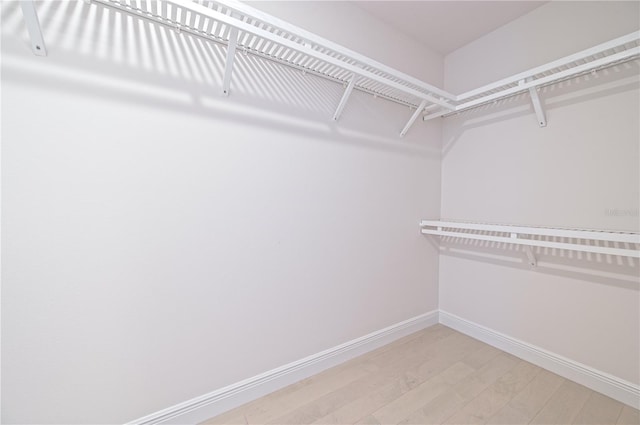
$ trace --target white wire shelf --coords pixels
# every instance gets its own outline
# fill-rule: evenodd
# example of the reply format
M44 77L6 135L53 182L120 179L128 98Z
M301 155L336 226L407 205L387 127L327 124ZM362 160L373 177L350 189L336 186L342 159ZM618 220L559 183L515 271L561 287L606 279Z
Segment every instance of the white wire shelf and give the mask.
M640 233L593 230L519 226L430 220L422 220L420 224L422 234L511 244L529 247L541 247L594 253L627 257L640 258ZM558 237L569 242L557 242Z
M340 45L234 0L85 0L89 7L100 5L110 7L145 20L227 46L226 62L222 84L222 94L229 95L235 56L238 51L273 61L344 84L345 90L332 118L338 120L353 90L360 90L416 109L399 134L404 135L422 114L424 120L445 116L528 91L531 96L540 126L546 125L543 108L537 93L537 88L593 70L632 60L640 56L640 32L633 33L499 81L459 95L455 95ZM22 0L21 4L34 53L44 57L47 53L33 0Z
M445 91L293 25L241 3L231 0L89 0L89 2L118 9L123 12L215 42L228 46L225 72L223 82L223 94L229 94L234 56L238 51L267 59L342 83L346 86L345 95L337 107L334 119L338 119L352 90L357 89L422 110L437 107L453 110L454 106L449 102L456 97Z
M523 72L456 96L454 103L455 107L454 111L442 109L423 116L424 121L475 108L489 103L494 102L525 92L530 94L541 126L546 126L546 120L536 91L542 87L590 72L609 67L636 59L640 56L640 32L635 32L623 36Z

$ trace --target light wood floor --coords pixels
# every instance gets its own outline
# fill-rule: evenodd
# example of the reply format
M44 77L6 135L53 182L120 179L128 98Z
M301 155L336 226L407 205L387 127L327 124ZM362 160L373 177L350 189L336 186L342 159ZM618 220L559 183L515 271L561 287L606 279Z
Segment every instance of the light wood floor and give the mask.
M640 424L639 412L612 399L444 326L436 325L273 393L205 422L207 424L474 424Z

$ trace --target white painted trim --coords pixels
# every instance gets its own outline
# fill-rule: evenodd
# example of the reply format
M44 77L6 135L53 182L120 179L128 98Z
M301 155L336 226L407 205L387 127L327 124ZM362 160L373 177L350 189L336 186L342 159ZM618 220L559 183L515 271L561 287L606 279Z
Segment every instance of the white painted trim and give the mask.
M439 323L500 349L633 407L640 408L640 386L517 339L449 313L435 310L404 321L318 353L217 390L129 422L128 425L177 424L196 424L277 390L380 347L409 334Z
M434 310L371 333L364 336L247 379L193 399L181 403L132 421L126 425L178 424L196 424L236 407L313 375L358 356L390 343L402 337L439 323L438 311Z
M502 350L585 386L637 409L640 407L640 386L554 353L504 334L449 313L439 310L440 323L451 328Z

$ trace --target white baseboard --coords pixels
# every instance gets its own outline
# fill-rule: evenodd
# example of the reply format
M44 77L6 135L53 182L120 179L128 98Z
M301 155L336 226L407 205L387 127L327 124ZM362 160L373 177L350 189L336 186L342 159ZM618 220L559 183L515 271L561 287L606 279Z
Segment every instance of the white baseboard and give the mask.
M517 339L511 337L444 311L440 310L439 315L440 323L527 361L610 397L623 403L638 409L640 405L640 386L603 372L597 370L585 365Z
M209 393L173 406L130 422L126 425L179 424L195 424L203 421L296 382L370 351L392 342L402 337L438 323L439 319L437 310L435 310L393 325L321 352Z
M585 386L635 408L640 408L640 386L621 379L572 360L480 325L444 311L433 311L396 324L302 359L173 406L130 422L126 425L185 424L196 424L248 402L387 344L407 335L438 323L442 324Z

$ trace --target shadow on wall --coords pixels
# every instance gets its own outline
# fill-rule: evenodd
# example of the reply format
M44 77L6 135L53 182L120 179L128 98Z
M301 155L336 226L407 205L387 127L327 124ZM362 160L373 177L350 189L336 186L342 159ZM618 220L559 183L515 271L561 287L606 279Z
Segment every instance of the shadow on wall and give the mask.
M339 123L333 122L332 117L343 93L343 88L340 84L257 57L237 52L233 72L230 97L223 97L221 83L225 69L226 47L183 32L176 31L101 5L75 1L55 1L38 3L37 8L50 56L44 58L31 56L27 35L18 1L7 1L2 3L3 80L68 94L82 95L164 109L177 113L186 114L291 132L393 153L437 159L440 155L440 140L425 140L424 133L415 131L400 139L399 132L413 112L409 108L360 92L354 92ZM369 116L365 120L349 113L349 104L352 110L363 109Z
M585 102L623 92L640 88L638 77L640 73L640 60L638 59L599 70L594 73L588 73L547 86L540 88L539 93L543 108L547 111L578 103ZM536 128L537 124L530 96L526 92L517 95L469 110L447 118L459 123L455 132L443 141L442 154L444 159L465 133L472 129L503 121L527 116L531 117L531 128ZM553 125L552 121L547 125Z
M537 260L537 266L533 267L529 265L525 246L511 244L499 242L465 239L450 237L440 237L440 254L459 258L477 261L539 273L559 276L606 285L615 286L640 292L640 261L636 258L586 252L574 251L544 247L530 247L531 251ZM595 245L613 248L636 249L640 248L634 244L597 241L590 241ZM573 239L558 237L539 236L534 239L551 242L568 243L577 243ZM484 232L484 234L494 236L505 236L495 232ZM434 237L427 236L431 241Z

